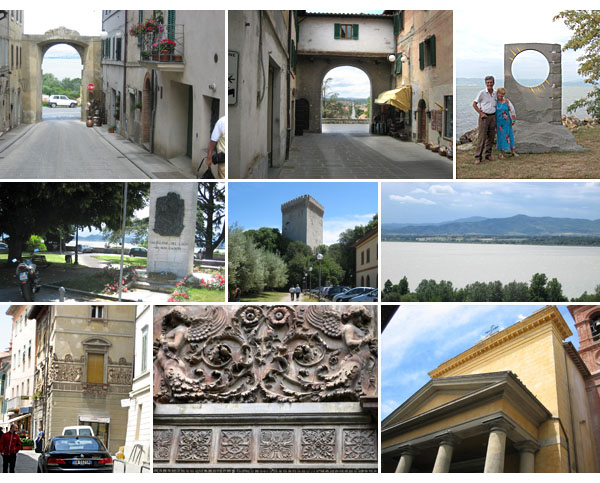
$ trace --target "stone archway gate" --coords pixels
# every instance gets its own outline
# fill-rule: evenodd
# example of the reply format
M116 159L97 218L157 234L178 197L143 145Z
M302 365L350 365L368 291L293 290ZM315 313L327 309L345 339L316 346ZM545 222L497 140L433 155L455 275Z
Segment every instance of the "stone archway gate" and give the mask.
M371 86L371 117L375 116L379 107L372 102L379 94L392 88L393 76L392 65L388 60L388 56L395 53L396 40L393 31L393 16L389 15L307 13L303 12L299 18L297 61L296 99L306 99L309 104L309 132L321 132L321 109L322 83L327 72L336 67L347 66L359 68L368 76Z
M66 44L74 48L80 55L83 66L81 77L82 87L81 93L82 115L82 121L85 116L85 106L89 98L87 84L95 84L96 93L102 91L101 68L101 37L89 36L82 36L76 31L61 27L48 31L42 35L23 35L22 41L23 53L23 74L22 78L23 112L22 123L36 123L42 121L42 70L41 66L44 55L49 48L58 44Z

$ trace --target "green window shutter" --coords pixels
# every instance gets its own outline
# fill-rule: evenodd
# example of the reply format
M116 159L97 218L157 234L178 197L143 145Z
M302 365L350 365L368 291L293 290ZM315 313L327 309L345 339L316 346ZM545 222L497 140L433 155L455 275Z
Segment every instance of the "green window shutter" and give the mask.
M168 10L168 18L167 29L168 37L170 40L174 40L175 34L175 10Z
M119 61L121 60L122 55L122 40L121 38L117 38L116 41L116 60Z
M419 64L420 70L424 70L425 63L424 54L424 42L421 42L419 45Z
M399 26L400 31L404 30L404 23L405 11L401 11L400 13L400 17Z
M296 44L298 43L299 39L299 26L298 13L295 9L293 12L295 29L296 39Z
M341 29L340 24L336 24L338 23L334 24L334 38L336 39L340 39L341 35L340 30L341 32Z
M399 26L400 24L399 19L400 21L400 17L398 12L394 13L393 22L394 20L394 35L398 35L400 30Z
M400 75L402 74L402 70L401 53L397 53L395 69L395 73L396 75Z
M105 55L105 41L103 38L101 41L101 58L103 59ZM1 39L0 41L1 42ZM0 44L1 46L1 43Z
M353 24L352 29L353 37L351 37L355 40L358 40L359 36L359 25L357 24Z
M143 23L144 19L144 15L143 10L139 10L138 13L138 21L139 23Z
M436 39L435 35L432 35L430 39L430 65L435 66L436 66Z
M296 73L297 57L296 46L294 40L292 40L291 48L291 66L294 73Z

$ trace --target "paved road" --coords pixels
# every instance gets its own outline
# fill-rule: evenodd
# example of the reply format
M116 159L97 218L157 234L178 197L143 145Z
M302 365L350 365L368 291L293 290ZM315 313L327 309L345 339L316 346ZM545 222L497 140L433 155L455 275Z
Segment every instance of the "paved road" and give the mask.
M37 468L38 454L31 450L32 451L22 451L18 453L16 463L15 469L16 473L37 473Z
M450 179L453 175L453 162L427 150L421 145L411 142L403 142L389 136L385 136L356 133L333 132L320 134L310 133L294 137L288 161L282 167L270 170L269 177L286 179L299 178L334 179Z
M40 179L138 179L157 178L168 179L191 178L191 161L188 166L178 167L168 161L149 153L142 148L116 134L107 134L106 126L89 128L80 119L80 110L64 108L45 108L43 112L44 122L32 125L21 125L0 137L0 172L3 179L35 178Z

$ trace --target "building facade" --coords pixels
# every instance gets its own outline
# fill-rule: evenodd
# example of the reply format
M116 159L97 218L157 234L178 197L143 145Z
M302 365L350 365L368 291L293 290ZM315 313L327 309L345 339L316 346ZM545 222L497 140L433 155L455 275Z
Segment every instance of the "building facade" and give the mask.
M10 352L1 351L0 354L0 428L5 429L5 421L8 420L7 414L6 403L6 391L8 387L10 376L10 369L11 357Z
M121 305L57 305L49 306L37 305L32 307L29 318L34 320L39 339L37 347L36 388L36 403L34 409L37 428L44 428L46 441L52 437L61 435L64 426L87 425L92 427L96 436L102 440L112 455L125 445L128 420L128 407L122 407L121 401L128 398L132 389L135 325L135 306Z
M8 428L13 421L17 424L19 433L31 435L35 429L32 414L34 395L35 357L36 332L34 323L28 319L30 307L23 305L11 305L6 313L13 318L12 322L10 375L6 391L6 410L8 418L4 423Z
M106 34L102 47L102 95L108 126L113 125L122 136L167 159L179 159L197 166L206 155L213 126L225 113L224 81L225 77L224 34L225 17L223 11L200 10L196 11L106 10L103 14L103 30ZM153 44L161 44L165 50L159 51Z
M228 14L229 59L228 64L228 117L229 137L228 166L230 178L268 178L268 168L280 167L288 156L294 129L296 74L296 53L298 42L298 20L296 11L247 10L243 11L231 10Z
M0 135L21 123L22 111L22 60L23 10L0 10Z
M419 143L430 143L435 146L444 146L451 149L453 139L453 12L449 10L399 10L401 11L385 11L394 14L394 33L396 37L396 50L394 71L396 88L410 86L411 107L408 112L395 112L395 123L402 126L412 141Z
M382 422L382 471L393 472L599 472L600 468L594 437L594 411L586 393L590 371L572 344L562 341L573 334L556 307L545 307L506 329L491 335L469 349L444 363L429 373L431 380Z
M378 288L378 229L373 229L355 243L356 257L356 275L355 282L356 286Z
M124 453L125 459L128 463L149 468L151 458L150 449L152 410L151 368L152 306L136 305L134 369L132 389L129 395L129 406L127 432Z
M287 202L281 205L282 217L282 235L290 240L303 242L310 246L313 250L323 243L323 223L324 207L310 195L304 195Z

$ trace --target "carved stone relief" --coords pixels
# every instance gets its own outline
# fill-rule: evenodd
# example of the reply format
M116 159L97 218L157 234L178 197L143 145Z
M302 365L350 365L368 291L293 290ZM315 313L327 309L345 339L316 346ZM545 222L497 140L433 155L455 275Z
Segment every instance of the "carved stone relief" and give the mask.
M168 461L173 435L173 430L154 430L153 435L153 457L155 461Z
M222 430L220 435L219 452L218 459L224 461L251 461L251 456L250 450L251 448L251 430Z
M181 430L180 440L177 455L177 461L186 462L208 462L212 440L212 430L207 429L205 430Z
M294 457L294 431L290 429L264 429L260 431L259 452L259 460L264 461L292 461Z
M342 441L343 446L342 451L342 459L346 461L377 461L377 433L375 430L361 429L344 429Z
M336 444L335 429L302 429L301 442L301 460L308 461L335 461L336 449Z
M257 306L250 305L237 308L214 306L175 307L163 315L154 346L155 401L164 404L207 402L223 403L238 402L296 402L359 401L362 396L377 396L377 330L372 311L363 306L340 307L322 306Z
M184 201L177 192L169 192L167 195L157 198L156 202L155 223L152 230L162 236L180 236L184 226Z
M132 367L108 367L108 384L115 384L130 385L132 381Z

